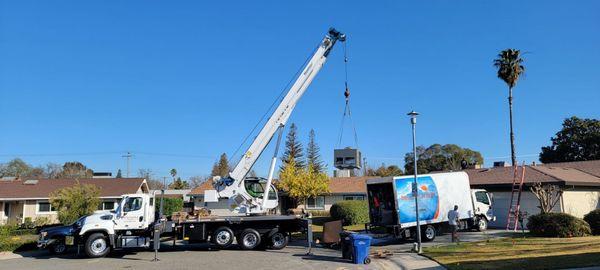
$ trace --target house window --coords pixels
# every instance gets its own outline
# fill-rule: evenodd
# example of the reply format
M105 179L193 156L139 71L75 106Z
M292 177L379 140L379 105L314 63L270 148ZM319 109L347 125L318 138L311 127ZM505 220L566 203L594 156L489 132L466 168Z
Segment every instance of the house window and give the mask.
M325 199L325 197L323 196L317 196L315 197L311 197L307 199L305 204L307 209L324 209Z
M115 202L111 201L106 201L108 202L101 202L98 207L98 210L113 210L115 206Z
M55 212L56 210L54 206L53 206L48 202L38 202L38 212L40 213L44 213Z
M346 195L342 197L344 198L342 199L347 200L365 200L365 196L363 195Z

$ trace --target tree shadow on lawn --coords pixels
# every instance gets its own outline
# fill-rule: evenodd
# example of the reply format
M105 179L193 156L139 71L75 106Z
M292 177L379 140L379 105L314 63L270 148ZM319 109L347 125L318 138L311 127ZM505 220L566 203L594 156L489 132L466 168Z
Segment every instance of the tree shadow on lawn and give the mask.
M462 270L473 269L493 269L497 270L510 269L561 269L577 267L583 267L600 266L600 252L595 252L591 253L587 253L564 255L548 256L525 258L506 259L498 260L490 260L474 261L460 262L443 265L449 269L458 269Z

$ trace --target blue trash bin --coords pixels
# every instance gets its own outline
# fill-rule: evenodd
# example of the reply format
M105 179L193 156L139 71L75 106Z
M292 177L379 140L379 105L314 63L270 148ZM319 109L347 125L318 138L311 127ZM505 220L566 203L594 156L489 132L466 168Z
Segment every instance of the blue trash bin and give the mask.
M372 238L371 236L360 234L351 234L350 236L352 244L352 250L353 254L352 259L355 264L370 264L369 251Z

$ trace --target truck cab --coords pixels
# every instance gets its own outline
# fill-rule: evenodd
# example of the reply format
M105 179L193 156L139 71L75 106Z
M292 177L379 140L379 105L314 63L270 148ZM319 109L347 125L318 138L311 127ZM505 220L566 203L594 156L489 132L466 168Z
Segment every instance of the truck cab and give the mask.
M155 209L154 196L147 194L127 194L122 196L119 204L116 210L92 214L80 220L79 231L76 236L77 240L72 242L82 244L86 253L89 257L100 257L104 256L112 249L116 249L128 247L149 247L150 239L150 229L155 220Z
M475 216L479 217L476 221L475 227L481 231L486 230L490 221L495 221L496 218L493 213L492 206L493 202L493 198L492 194L483 189L471 189L471 195L473 203L473 208Z

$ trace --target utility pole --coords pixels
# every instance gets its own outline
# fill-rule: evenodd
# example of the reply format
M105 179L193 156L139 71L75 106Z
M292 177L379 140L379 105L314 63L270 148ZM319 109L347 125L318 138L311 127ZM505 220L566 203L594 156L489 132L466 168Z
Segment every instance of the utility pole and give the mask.
M368 171L367 162L367 158L365 157L363 157L363 165L364 169L363 172L363 176L367 176Z
M127 164L126 177L129 178L130 176L130 159L132 156L132 155L128 150L127 154L122 156L123 158L124 156L127 160Z
M161 190L160 208L160 217L161 219L163 215L164 205L164 197L166 186L166 181L167 177L163 177L163 186Z
M421 254L422 253L421 240L421 235L419 214L418 199L418 185L417 181L418 171L417 163L416 140L416 118L420 114L414 111L410 111L407 115L409 115L411 119L413 144L413 159L414 177L413 188L412 192L415 199L416 223L417 248L416 253Z

